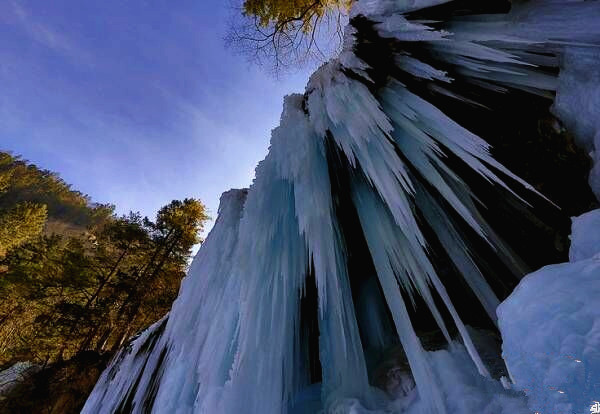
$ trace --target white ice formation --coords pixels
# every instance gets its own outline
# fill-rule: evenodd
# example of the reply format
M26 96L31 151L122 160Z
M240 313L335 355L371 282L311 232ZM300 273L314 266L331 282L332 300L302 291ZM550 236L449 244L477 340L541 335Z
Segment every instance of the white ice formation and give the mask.
M482 272L465 234L471 234L491 249L508 270L521 272L509 249L482 215L481 201L463 175L481 177L488 189L522 201L522 187L533 189L490 156L490 146L429 100L431 95L479 106L472 96L518 91L550 98L568 82L575 82L572 76L558 77L557 68L584 53L598 53L600 42L600 1L538 0L514 3L510 12L496 9L506 1L490 1L490 14L453 13L454 2L439 0L358 0L347 29L344 52L312 75L304 95L286 96L280 126L272 132L270 152L257 168L251 189L224 193L216 225L196 256L170 314L121 351L101 377L82 413L150 412L157 413L311 413L321 410L328 413L528 413L523 395L505 389L491 374L451 297L449 285L465 283L494 324L499 298ZM400 342L410 374L397 373L402 397L396 398L373 385L369 377L376 354ZM414 307L421 302L418 313L428 313L450 345L448 350L426 351L414 325ZM432 261L433 244L457 272L442 276ZM556 113L579 126L579 110L559 103ZM381 44L385 51L369 55L369 46ZM566 91L564 103L574 98ZM592 98L587 109L596 110ZM475 94L461 94L466 87Z
M550 265L526 276L512 294L498 308L499 325L503 340L503 354L516 389L525 391L529 398L529 405L532 410L542 413L591 413L590 409L600 398L600 308L597 301L600 296L600 210L595 210L574 219L569 263Z

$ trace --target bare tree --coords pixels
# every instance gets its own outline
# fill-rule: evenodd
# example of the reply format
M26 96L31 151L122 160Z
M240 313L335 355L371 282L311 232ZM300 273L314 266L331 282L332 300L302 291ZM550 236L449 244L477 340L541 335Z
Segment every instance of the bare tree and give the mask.
M285 13L267 7L265 12L254 14L248 11L247 5L251 1L255 4L259 2L269 3L273 0L247 0L241 5L231 5L232 14L228 32L225 38L226 43L236 51L247 57L250 61L266 68L277 75L283 71L293 70L308 64L323 62L340 50L343 39L343 28L347 20L350 0L316 0L304 3L291 1L294 6L286 8Z

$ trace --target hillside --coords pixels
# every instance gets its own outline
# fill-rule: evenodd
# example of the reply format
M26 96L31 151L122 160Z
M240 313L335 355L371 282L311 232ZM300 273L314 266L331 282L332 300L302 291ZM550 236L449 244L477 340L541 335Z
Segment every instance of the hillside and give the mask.
M113 206L94 203L89 197L75 190L55 173L40 168L3 151L0 155L0 371L13 367L11 371L0 372L0 412L34 413L50 406L49 412L78 412L96 379L116 349L120 348L129 338L159 319L167 312L178 293L180 281L185 274L192 247L201 241L199 233L208 217L203 204L195 199L175 200L162 207L154 220L133 212L121 217L115 216ZM13 383L14 373L23 380L8 388L1 378L9 378L8 383Z
M4 192L0 194L0 211L7 210L22 202L29 202L47 205L47 223L44 230L46 234L56 233L63 234L67 232L71 233L99 226L114 214L114 206L107 204L101 204L92 202L89 196L75 190L56 173L39 167L23 159L8 152L0 151L0 192L4 186Z

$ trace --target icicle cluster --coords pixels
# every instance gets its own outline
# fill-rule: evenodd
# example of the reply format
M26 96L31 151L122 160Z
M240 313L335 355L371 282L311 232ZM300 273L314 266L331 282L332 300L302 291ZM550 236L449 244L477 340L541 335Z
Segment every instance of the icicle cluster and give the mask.
M280 126L273 131L269 154L257 167L255 180L249 191L235 190L224 194L217 223L195 259L167 321L159 325L164 332L146 332L121 354L103 375L84 408L83 413L141 412L172 413L283 413L297 409L298 397L311 383L309 352L300 312L308 275L314 275L318 300L318 356L322 372L321 399L325 412L378 412L392 408L390 398L370 385L365 348L384 349L399 337L420 397L412 412L446 413L450 406L435 361L423 347L408 313L416 298L422 298L446 339L451 342L450 331L458 331L474 367L482 377L490 377L430 258L428 237L435 237L493 321L499 301L482 274L459 228L467 225L510 266L516 267L509 250L479 213L477 196L448 161L453 156L492 185L513 192L501 176L531 188L490 156L489 145L396 78L377 85L370 75L375 70L355 53L357 30L349 25L344 52L312 75L305 94L286 97ZM443 23L411 18L411 12L446 2L439 0L406 1L360 0L352 13L355 18L367 17L381 38L423 49L435 62L424 61L398 48L392 52L397 69L425 84L430 91L466 101L452 85L456 77L495 94L514 88L549 97L557 87L556 74L545 69L557 65L566 45L600 46L600 9L598 2L539 0L515 6L509 14L457 17ZM355 210L374 268L360 295L353 292L344 229L339 219L340 207ZM351 206L339 206L339 195L333 190L341 179L346 185Z

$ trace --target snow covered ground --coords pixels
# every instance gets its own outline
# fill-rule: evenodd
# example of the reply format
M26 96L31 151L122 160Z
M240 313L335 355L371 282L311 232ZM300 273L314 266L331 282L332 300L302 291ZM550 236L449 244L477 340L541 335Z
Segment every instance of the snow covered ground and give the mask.
M507 364L515 389L522 390L528 395L530 408L538 413L568 414L588 414L595 401L600 401L600 210L595 210L573 219L570 262L547 266L525 277L511 295L498 307L498 321L503 340L503 356Z

